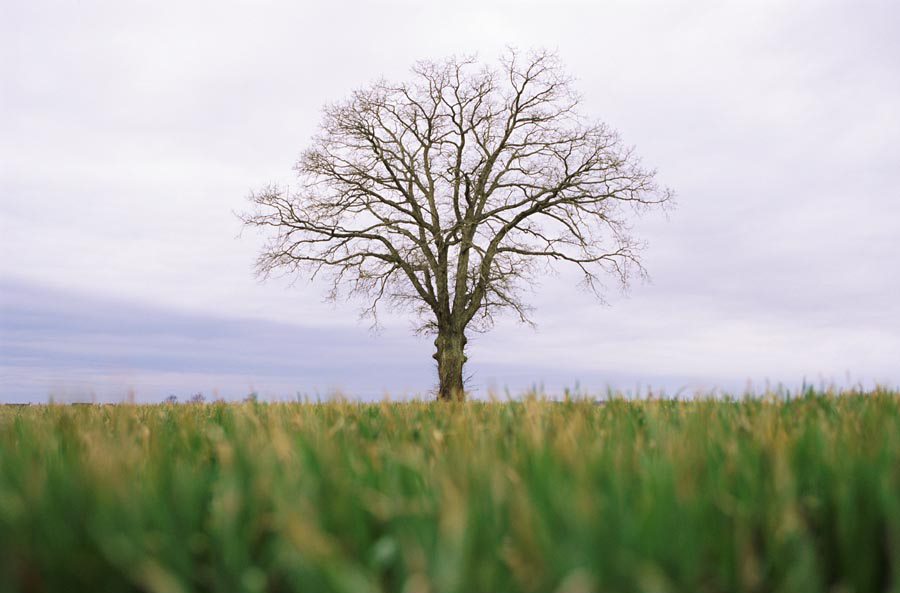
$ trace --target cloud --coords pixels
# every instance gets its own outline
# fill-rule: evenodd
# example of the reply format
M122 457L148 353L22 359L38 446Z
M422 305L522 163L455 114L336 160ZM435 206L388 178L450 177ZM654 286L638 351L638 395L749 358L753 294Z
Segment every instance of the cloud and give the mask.
M39 311L5 308L3 327L15 333L15 349L4 342L4 365L18 367L54 351L59 381L100 372L95 361L106 360L103 373L136 372L115 385L149 381L147 372L157 373L158 387L217 383L229 368L245 386L257 370L284 393L303 377L286 352L302 351L306 331L341 355L348 367L317 366L314 384L331 385L368 373L369 350L354 346L360 335L374 350L394 338L371 337L357 321L355 304L324 305L321 284L278 280L260 285L251 273L260 237L241 233L235 216L249 190L271 181L290 182L292 163L318 124L320 106L379 76L403 78L414 59L475 52L490 61L507 45L556 47L584 95L583 111L609 121L678 194L679 208L668 217L640 220L635 228L649 243L644 260L654 282L635 286L626 300L611 286L607 309L572 290L571 273L548 278L534 293L539 333L504 321L496 331L473 340L472 361L478 385L585 379L596 382L737 385L748 378L799 381L803 375L841 380L847 375L896 382L900 347L900 274L900 175L895 154L900 141L899 8L895 2L756 2L464 3L449 12L438 3L128 3L18 3L0 25L0 49L11 58L0 65L0 276L10 283L57 295ZM385 316L386 333L396 337L411 390L430 387L430 344L404 336L409 326L403 316ZM141 317L155 318L166 335L128 324ZM60 318L59 302L73 298L81 307ZM134 309L113 319L110 310Z
M377 336L362 328L355 330L307 327L267 321L203 315L50 289L33 284L3 281L0 305L0 345L4 369L0 398L41 401L49 397L98 395L102 399L121 400L132 390L140 400L158 400L173 392L184 397L199 391L231 398L243 397L254 389L269 397L284 398L298 394L315 395L340 390L374 400L387 390L397 395L427 390L430 381L429 352L416 340L396 331Z

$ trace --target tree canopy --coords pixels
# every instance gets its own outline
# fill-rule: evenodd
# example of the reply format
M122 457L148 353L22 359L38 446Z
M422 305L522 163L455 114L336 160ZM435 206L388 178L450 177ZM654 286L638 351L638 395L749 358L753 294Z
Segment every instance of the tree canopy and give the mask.
M270 185L250 195L255 209L243 217L246 224L270 230L269 240L258 259L258 272L264 276L276 271L314 275L328 273L333 298L343 289L366 300L365 311L375 316L382 303L415 311L419 330L436 334L440 398L458 399L464 396L462 376L466 331L490 329L496 314L508 309L527 321L529 308L521 293L551 263L577 266L585 286L600 295L602 278L611 277L625 285L634 273L643 274L639 256L642 243L630 234L630 218L641 210L666 204L673 197L609 126L578 113L579 98L554 53L539 51L525 55L511 50L496 68L479 64L473 57L415 63L410 81L402 83L381 80L353 92L348 99L326 106L320 130L295 166L300 184L293 188Z

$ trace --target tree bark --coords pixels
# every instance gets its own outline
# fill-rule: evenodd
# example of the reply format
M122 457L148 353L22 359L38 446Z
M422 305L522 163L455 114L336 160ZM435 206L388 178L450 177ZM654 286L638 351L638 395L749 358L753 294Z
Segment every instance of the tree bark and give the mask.
M463 367L467 359L464 352L467 340L462 332L445 329L440 329L435 341L436 351L433 356L437 362L439 382L438 399L442 401L463 401L465 397L463 378Z

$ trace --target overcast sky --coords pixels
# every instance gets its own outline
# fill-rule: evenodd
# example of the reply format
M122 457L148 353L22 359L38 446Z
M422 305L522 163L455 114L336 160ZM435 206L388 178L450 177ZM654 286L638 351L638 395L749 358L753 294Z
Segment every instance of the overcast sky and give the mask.
M732 390L778 382L900 383L900 2L765 1L477 2L18 2L4 8L0 38L0 401L91 398L155 400L170 394L240 397L254 389L268 397L314 396L340 390L355 398L426 396L434 384L430 339L412 337L405 317L388 317L377 335L358 317L359 303L324 304L321 285L256 280L251 270L261 238L242 230L233 212L244 210L248 192L269 182L291 182L293 163L320 123L320 107L381 76L403 80L416 59L475 53L493 62L506 46L555 48L583 94L582 112L614 126L677 195L678 207L667 216L644 219L636 230L649 243L643 259L653 281L607 294L608 306L575 289L575 277L565 269L534 289L536 331L507 319L470 341L471 385L478 395L544 383L551 391L578 382L589 390L654 386L673 392L715 387Z

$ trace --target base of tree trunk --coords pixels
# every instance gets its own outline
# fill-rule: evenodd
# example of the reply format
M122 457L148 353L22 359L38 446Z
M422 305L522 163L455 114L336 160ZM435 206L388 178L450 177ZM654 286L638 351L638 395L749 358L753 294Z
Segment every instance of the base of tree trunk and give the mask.
M465 401L465 392L463 387L460 383L459 385L449 386L445 388L439 388L437 400L441 401Z
M435 341L436 349L434 356L438 364L438 375L439 379L438 400L443 401L464 401L465 395L463 376L463 367L466 361L464 351L466 340L463 335L439 335Z

